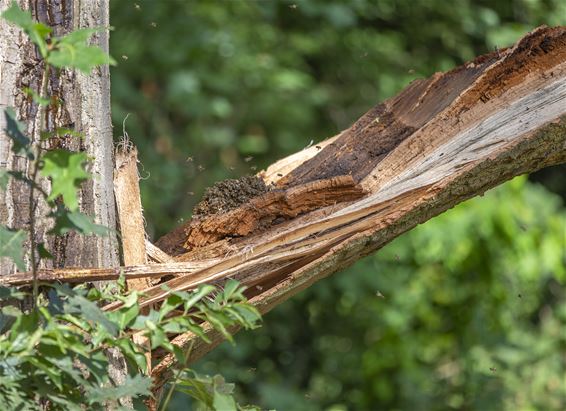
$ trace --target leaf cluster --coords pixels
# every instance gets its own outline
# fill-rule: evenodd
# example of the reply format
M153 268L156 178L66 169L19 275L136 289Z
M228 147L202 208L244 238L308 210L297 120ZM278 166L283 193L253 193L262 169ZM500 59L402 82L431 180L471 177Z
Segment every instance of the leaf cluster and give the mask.
M76 30L69 34L61 37L52 36L53 29L43 23L35 22L30 13L19 8L14 0L11 5L2 15L3 18L16 25L23 30L37 47L42 58L49 64L58 68L75 68L87 74L95 67L106 64L111 65L117 64L114 59L98 47L85 44L94 33L103 30L99 28L88 28Z
M0 403L11 409L36 409L38 403L47 404L50 410L102 409L120 398L129 397L140 400L151 396L151 378L147 374L147 354L152 350L162 349L177 356L181 369L186 369L186 354L169 340L171 335L191 331L206 340L202 327L202 319L210 321L212 327L228 336L227 328L233 326L256 328L260 320L260 314L246 302L239 283L232 281L221 290L211 286L203 286L192 292L175 293L157 310L153 309L141 316L138 301L141 294L134 292L125 297L106 290L91 289L81 286L73 288L61 285L49 285L47 297L38 308L27 311L20 308L18 303L26 294L14 289L0 288L0 299L9 303L0 308ZM124 382L118 385L111 380L108 374L109 363L107 352L112 349L119 351L127 361L128 373ZM194 379L194 384L206 384L206 377L191 375L186 371L178 385L182 389ZM216 383L211 392L217 392L218 401L234 402L229 391ZM116 311L108 312L101 309L101 305L119 300L124 304ZM131 337L135 333L146 339L151 344L136 343ZM195 400L206 402L206 398L195 391Z

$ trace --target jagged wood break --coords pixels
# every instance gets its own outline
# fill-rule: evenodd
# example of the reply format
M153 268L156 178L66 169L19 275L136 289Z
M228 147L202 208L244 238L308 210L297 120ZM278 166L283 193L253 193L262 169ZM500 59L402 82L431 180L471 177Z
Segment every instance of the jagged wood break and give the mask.
M188 290L204 283L221 283L227 278L236 278L249 287L247 293L253 303L264 313L299 291L381 247L402 233L463 201L518 175L566 161L566 27L535 29L512 47L480 57L450 72L412 83L402 93L372 109L350 128L335 137L278 162L260 174L266 183L275 185L280 200L270 202L271 192L249 201L267 209L259 211L245 204L224 214L218 214L191 222L167 236L169 243L159 242L165 250L175 254L175 262L123 268L131 276L174 276L160 285L145 290L144 306L163 301L172 290ZM285 202L295 190L307 190L316 182L341 180L348 176L347 190L353 197L338 195L336 201L319 202L332 192L332 185L310 192L306 199L316 201L286 213ZM212 345L207 345L190 333L177 336L173 343L183 347L192 346L191 360L199 359L222 339L211 330ZM152 369L158 385L176 359L167 355ZM40 278L65 278L71 276L68 270L41 272ZM112 272L97 272L99 276L118 275L117 268ZM0 277L0 285L16 280Z
M513 47L480 57L448 73L436 74L429 79L415 82L399 95L372 109L350 128L329 141L276 163L262 174L266 182L285 188L339 175L350 175L369 193L363 199L323 208L275 226L263 232L228 242L206 246L177 257L178 261L209 261L210 266L191 275L170 280L167 285L174 289L187 289L203 281L234 277L250 286L249 295L263 313L302 289L381 247L400 234L457 204L517 175L566 161L566 28L538 28L527 35ZM194 341L191 356L196 360L213 347ZM173 356L166 356L153 372L157 379L174 361ZM148 292L148 302L162 300L167 294L154 289ZM184 347L195 339L193 335L179 335L174 342ZM281 179L281 170L288 170Z

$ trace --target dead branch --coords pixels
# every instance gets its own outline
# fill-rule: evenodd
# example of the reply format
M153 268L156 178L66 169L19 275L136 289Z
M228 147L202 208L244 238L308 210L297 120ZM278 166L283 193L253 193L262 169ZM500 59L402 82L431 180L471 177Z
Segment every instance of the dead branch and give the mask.
M463 201L521 174L533 172L541 168L566 162L566 27L546 28L542 27L528 34L513 47L480 57L447 73L438 73L428 79L414 82L397 96L373 108L350 128L331 140L280 161L263 173L265 180L276 185L282 194L254 198L249 202L267 210L257 211L247 203L226 213L188 223L167 236L167 250L182 250L173 263L123 267L110 270L57 270L40 272L41 280L88 281L116 278L120 272L132 277L175 277L145 290L141 306L162 302L173 291L189 290L205 283L219 283L233 277L249 287L246 293L253 304L263 313L315 282L375 251L406 231ZM302 205L291 212L282 212L292 190L303 190L318 181L331 181L339 176L352 176L348 187L354 187L353 196L338 202L319 201L332 191L330 186L311 191L301 197ZM196 342L189 361L196 360L221 341L220 335L209 329L212 345ZM176 359L166 354L152 372L158 385ZM22 285L31 282L30 273L0 277L0 284ZM184 334L175 337L174 343L182 347L190 346L196 336ZM110 310L120 307L117 303L104 308ZM304 206L313 197L313 206Z

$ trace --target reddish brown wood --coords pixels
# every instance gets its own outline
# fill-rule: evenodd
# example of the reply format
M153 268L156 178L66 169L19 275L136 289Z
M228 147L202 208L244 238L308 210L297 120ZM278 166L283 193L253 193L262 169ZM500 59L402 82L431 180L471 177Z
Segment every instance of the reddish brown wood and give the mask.
M319 180L304 184L284 190L280 189L271 191L258 197L254 198L247 203L235 209L223 214L214 214L207 217L190 221L159 240L156 244L167 253L175 255L188 251L196 247L202 247L229 237L240 237L261 231L271 226L274 221L288 219L332 204L360 199L364 194L363 189L355 183L351 175L343 175L323 180Z

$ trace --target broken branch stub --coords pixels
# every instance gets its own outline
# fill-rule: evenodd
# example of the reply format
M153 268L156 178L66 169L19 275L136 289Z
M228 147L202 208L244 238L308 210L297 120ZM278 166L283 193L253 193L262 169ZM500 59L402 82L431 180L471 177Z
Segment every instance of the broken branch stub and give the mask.
M139 184L137 150L125 139L116 149L114 175L113 182L117 208L124 265L147 264L147 258L145 234ZM127 279L126 282L129 290L142 290L152 285L149 278L138 278L136 279Z

